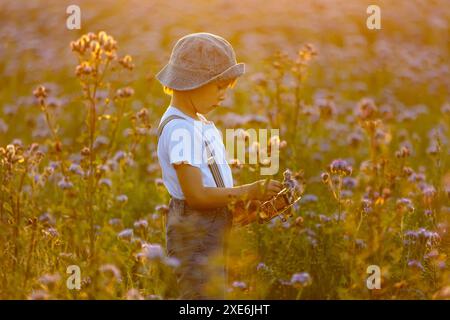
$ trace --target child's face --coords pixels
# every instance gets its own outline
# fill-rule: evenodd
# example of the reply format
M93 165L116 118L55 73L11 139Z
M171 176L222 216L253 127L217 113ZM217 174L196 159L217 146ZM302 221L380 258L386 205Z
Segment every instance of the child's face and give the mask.
M198 112L202 114L207 114L215 108L219 106L221 102L225 99L225 95L227 90L232 80L225 81L214 81L199 88L191 91L191 97L196 107Z

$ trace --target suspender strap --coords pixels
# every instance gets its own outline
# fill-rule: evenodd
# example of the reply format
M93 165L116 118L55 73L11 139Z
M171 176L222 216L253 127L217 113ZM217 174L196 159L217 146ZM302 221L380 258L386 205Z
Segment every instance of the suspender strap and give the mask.
M212 175L214 180L217 187L225 187L219 168L216 162L212 151L210 145L210 143L206 138L204 143L207 155L208 161L207 159L209 169L210 169ZM162 133L165 126L171 121L177 119L182 119L186 120L186 119L180 116L175 115L171 115L162 121L158 128L157 132L158 138L160 137Z
M208 158L208 165L211 172L215 181L217 187L225 187L220 171L210 147L210 143L206 140L205 141L205 146Z

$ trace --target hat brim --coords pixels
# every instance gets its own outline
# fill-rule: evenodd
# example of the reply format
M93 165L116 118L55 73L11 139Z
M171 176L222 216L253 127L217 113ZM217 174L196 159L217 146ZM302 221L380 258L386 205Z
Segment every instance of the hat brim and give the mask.
M180 68L169 63L156 75L156 79L163 85L174 90L182 91L193 90L209 83L214 80L224 80L233 79L242 76L245 72L245 63L238 63L228 68L218 75L212 76L203 72L188 70Z

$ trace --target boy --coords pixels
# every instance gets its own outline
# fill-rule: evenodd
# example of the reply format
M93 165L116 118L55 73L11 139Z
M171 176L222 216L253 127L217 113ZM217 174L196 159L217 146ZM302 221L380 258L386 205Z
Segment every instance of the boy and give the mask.
M223 258L226 244L226 237L231 227L233 215L227 207L233 199L257 200L261 201L269 199L277 194L283 188L280 182L272 180L267 182L260 180L250 184L239 186L233 186L232 173L226 160L225 149L220 134L214 124L203 116L220 105L228 88L233 87L238 79L245 71L244 63L237 63L234 51L230 43L221 37L210 33L192 33L178 40L174 47L168 64L155 76L164 87L164 91L172 96L169 107L162 117L158 130L159 139L157 152L164 183L171 196L166 230L168 255L175 257L180 261L180 265L176 270L177 279L182 299L224 298L225 288L225 271L223 262L214 265L212 259L217 255ZM208 291L208 286L213 282L216 286L216 290Z

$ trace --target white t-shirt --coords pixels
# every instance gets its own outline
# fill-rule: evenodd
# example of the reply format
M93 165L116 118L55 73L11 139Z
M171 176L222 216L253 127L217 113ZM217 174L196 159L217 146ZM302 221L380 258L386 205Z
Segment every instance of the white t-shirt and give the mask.
M171 196L178 199L185 199L173 164L187 163L200 169L202 174L203 184L206 187L217 187L208 165L204 141L206 137L210 143L214 158L219 168L225 187L233 187L233 180L231 170L227 162L225 148L223 142L221 133L218 131L213 122L208 121L204 118L200 121L192 118L173 106L169 106L161 119L160 123L169 116L174 115L182 117L185 119L173 119L166 124L159 139L158 144L157 153L162 172L163 182Z

